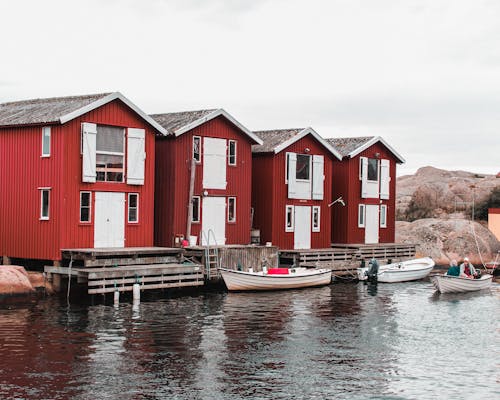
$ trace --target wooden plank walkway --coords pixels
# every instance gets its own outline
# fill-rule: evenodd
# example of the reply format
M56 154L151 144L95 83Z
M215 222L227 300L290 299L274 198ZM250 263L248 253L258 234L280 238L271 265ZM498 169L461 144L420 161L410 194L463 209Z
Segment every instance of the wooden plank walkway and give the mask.
M280 261L287 264L304 267L309 267L330 268L336 274L342 276L354 276L358 268L363 260L368 261L373 258L381 262L385 262L408 259L415 256L415 245L407 244L391 244L361 245L352 244L348 245L335 245L335 247L323 249L284 250L280 252Z
M77 268L46 266L45 273L59 275L66 277L77 277L78 283L86 283L88 287L88 294L96 294L111 293L115 291L131 291L135 282L139 283L141 290L161 289L198 286L204 285L204 277L201 265L189 263L190 264L171 264L136 265L96 268Z

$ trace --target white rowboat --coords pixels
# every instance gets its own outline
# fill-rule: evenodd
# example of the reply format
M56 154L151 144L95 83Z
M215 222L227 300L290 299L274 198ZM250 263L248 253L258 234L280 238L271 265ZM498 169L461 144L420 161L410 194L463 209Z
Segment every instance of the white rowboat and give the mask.
M318 269L296 268L284 269L286 268L269 269L268 271L250 272L233 270L221 268L219 270L226 285L229 291L244 291L273 290L292 289L309 287L326 285L331 283L332 272L328 269Z
M435 275L430 277L431 281L436 289L437 290L442 293L455 293L464 292L477 291L490 288L492 281L493 276L486 274L477 279L473 279L454 276L442 275Z
M422 258L384 265L380 266L378 270L377 279L378 282L389 283L403 282L417 280L425 278L431 271L436 263L429 257ZM358 280L367 280L367 275L366 273L369 269L369 267L357 268Z

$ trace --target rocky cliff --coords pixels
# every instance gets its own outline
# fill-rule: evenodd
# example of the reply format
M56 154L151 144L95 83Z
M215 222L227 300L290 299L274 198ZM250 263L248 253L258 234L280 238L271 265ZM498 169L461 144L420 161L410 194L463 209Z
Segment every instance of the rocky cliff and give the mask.
M465 211L471 208L472 202L476 203L485 199L491 192L493 188L500 185L500 179L493 175L485 175L462 171L448 171L427 166L421 168L413 175L407 175L397 178L397 191L396 206L399 219L404 219L408 212L408 207L412 199L416 200L422 207L429 210L426 216L431 217L440 217L446 214Z
M419 256L430 256L439 265L448 265L453 258L460 262L465 257L469 257L472 263L478 265L489 262L494 261L500 248L500 243L488 229L480 223L462 219L450 219L446 220L433 218L429 218L408 222L398 221L396 225L396 242L417 244L417 252Z
M396 242L416 244L418 254L432 257L438 265L447 265L453 259L461 260L467 255L476 265L485 262L494 261L500 248L500 243L492 233L487 229L486 224L471 221L471 206L485 199L496 186L500 186L500 179L493 175L481 175L463 171L448 171L430 167L424 167L419 169L415 175L401 176L397 181L397 214L399 218L417 219L412 222L398 221L396 225Z

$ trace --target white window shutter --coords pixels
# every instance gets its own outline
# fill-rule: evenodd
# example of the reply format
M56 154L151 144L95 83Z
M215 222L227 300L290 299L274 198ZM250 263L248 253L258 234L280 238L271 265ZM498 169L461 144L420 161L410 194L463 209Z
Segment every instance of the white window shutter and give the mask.
M127 184L134 185L144 185L145 165L145 160L146 156L145 149L145 130L137 128L128 128L127 147Z
M324 157L321 155L313 155L312 191L312 200L323 200L324 196Z
M368 159L365 157L360 157L360 169L361 175L360 173L361 185L361 197L364 198L368 197L368 184L367 180L368 176Z
M380 173L381 177L380 184L380 198L383 199L389 199L390 195L390 161L386 159L382 159L381 162Z
M295 153L288 153L288 198L295 198L297 190L296 174L297 154Z
M96 183L96 147L97 125L93 123L82 123L82 182Z

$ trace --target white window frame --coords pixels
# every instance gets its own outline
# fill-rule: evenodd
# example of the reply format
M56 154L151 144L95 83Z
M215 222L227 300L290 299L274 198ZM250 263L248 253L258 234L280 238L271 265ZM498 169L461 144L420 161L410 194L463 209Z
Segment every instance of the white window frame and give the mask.
M135 193L128 193L127 198L127 222L131 224L138 224L139 222L139 193L133 192ZM134 208L131 207L131 202L130 200L132 196L136 196L136 207ZM136 217L135 221L130 219L131 210L135 209L136 213Z
M313 206L312 209L311 217L312 219L311 224L312 228L312 232L320 232L321 222L321 207L319 206ZM315 225L315 223L314 216L316 212L317 214L317 225Z
M92 192L90 191L81 191L80 194L80 209L79 222L82 223L91 223L92 219ZM82 211L81 213L82 207L82 195L84 194L88 194L89 196L89 202L88 206L89 212L89 216L87 221L83 221L81 217L82 215Z
M235 140L228 140L228 165L231 166L236 166L237 164L237 141ZM231 144L234 144L234 154L231 154ZM235 158L233 162L231 162L231 157Z
M380 207L380 227L383 228L387 228L387 205L383 204Z
M192 218L191 222L194 223L200 223L201 221L200 215L200 211L201 197L199 196L193 196L192 200L192 204L191 206L193 207ZM195 221L194 216L195 215L194 211L195 200L197 200L197 218Z
M193 136L192 145L192 158L194 159L196 163L201 163L201 154L202 140L201 136ZM198 142L198 158L195 157L195 143L196 139Z
M285 232L294 232L294 206L292 205L286 205L285 210ZM289 227L287 223L288 223L288 214L290 210L290 214L291 226Z
M366 208L365 204L359 204L358 207L358 227L361 228L365 228L366 209Z
M227 222L230 223L236 223L236 209L237 211L236 204L236 197L231 196L233 197L228 197L227 210ZM233 202L233 209L234 207L233 213L233 217L234 218L230 219L230 206L232 200Z
M45 126L47 127L42 127L42 152L41 157L50 157L51 153L51 127L49 126ZM48 153L45 153L44 150L45 138L48 138ZM48 135L45 135L46 132L48 132Z
M49 187L41 187L37 189L40 191L40 220L50 220L50 196L51 188ZM44 209L44 193L47 193L47 215L44 215L43 211Z
M126 152L125 150L126 146L126 128L120 126L116 126L104 124L97 124L96 129L97 129L96 138L96 142L99 134L99 127L111 126L111 127L120 129L122 130L123 142L122 151L120 152L102 151L98 150L96 144L96 153L95 157L96 163L96 182L113 183L125 183L125 177L127 165ZM97 168L97 155L104 155L121 156L123 161L122 162L123 167L122 172L122 177L121 181L114 181L106 179L108 171L106 168L102 169ZM104 172L105 176L104 180L97 179L98 172Z
M288 184L289 164L289 155L291 154L290 152L286 152L285 155L285 184Z
M297 161L299 156L304 156L308 158L308 164L309 178L305 179L301 179L297 178L297 170L296 168L295 175L296 173L295 177L297 182L312 182L312 173L313 175L312 166L312 160L313 158L311 154L307 154L297 153Z

